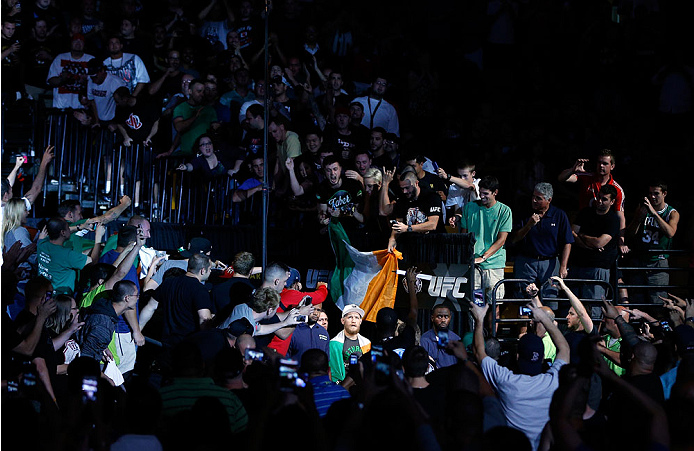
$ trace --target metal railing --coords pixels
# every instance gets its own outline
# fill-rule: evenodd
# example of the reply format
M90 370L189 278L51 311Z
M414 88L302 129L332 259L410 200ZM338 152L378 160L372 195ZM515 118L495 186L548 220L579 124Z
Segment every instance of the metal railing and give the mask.
M497 337L498 331L498 326L502 324L518 324L529 323L532 319L519 317L517 318L501 318L497 316L497 306L501 306L507 304L516 304L520 306L527 304L530 300L524 297L520 298L507 297L500 299L496 298L498 290L502 285L511 283L520 284L524 283L528 284L534 281L526 279L503 279L495 284L491 291L491 297L490 308L492 309L491 322L491 332L493 337ZM615 292L611 283L605 281L592 279L568 279L563 279L567 286L572 285L598 285L605 288L605 300L614 302L614 294ZM604 299L583 298L577 296L582 303L587 306L592 318L597 320L601 317L597 313L602 305ZM538 293L541 303L546 306L548 302L562 302L566 307L570 302L567 297L543 297L542 292L551 284L551 280L547 280L542 285ZM563 318L556 318L557 321L561 322ZM576 291L572 288L572 292Z
M210 180L191 173L176 170L177 166L185 160L181 157L155 158L154 149L140 144L125 146L119 142L117 134L106 129L94 128L83 125L68 112L48 109L45 113L45 119L41 135L45 147L50 144L55 146L55 156L53 168L46 180L43 193L44 204L48 196L55 191L59 202L68 199L79 200L84 209L93 208L95 213L117 204L121 196L126 195L133 201L125 214L130 215L138 213L152 220L184 223L217 224L233 223L238 216L237 207L232 201L232 194L237 182L226 176Z

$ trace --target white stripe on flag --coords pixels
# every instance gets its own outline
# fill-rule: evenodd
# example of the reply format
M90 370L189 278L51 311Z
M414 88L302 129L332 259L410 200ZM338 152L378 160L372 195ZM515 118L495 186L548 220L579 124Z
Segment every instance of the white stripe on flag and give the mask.
M373 278L382 268L379 264L375 255L371 252L361 252L349 244L345 242L346 248L355 265L352 272L343 282L344 291L342 296L337 300L336 305L342 310L345 305L352 304L361 305L364 299L369 284Z

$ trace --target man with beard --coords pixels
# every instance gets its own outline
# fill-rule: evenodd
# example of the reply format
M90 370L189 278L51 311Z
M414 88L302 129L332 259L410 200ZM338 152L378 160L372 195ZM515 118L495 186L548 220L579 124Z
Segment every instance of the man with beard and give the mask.
M333 382L342 382L345 378L351 355L355 354L359 357L371 351L371 341L359 333L365 311L355 304L351 304L344 307L341 321L344 327L330 342L330 368Z
M432 232L445 233L445 228L443 221L443 216L441 200L435 192L420 190L419 181L414 172L407 172L400 177L399 185L403 193L403 200L393 201L393 212L396 219L392 226L392 230L387 249L392 252L396 245L396 238L403 233L427 233Z
M330 156L323 159L323 165L325 180L319 185L317 194L318 200L318 212L319 220L322 225L328 225L331 221L341 223L347 231L355 228L365 220L362 213L363 189L361 183L355 180L342 177L342 165L336 157Z
M618 191L614 186L607 184L600 188L595 206L585 208L579 212L572 226L572 231L575 241L571 255L571 269L569 273L571 277L577 279L598 280L606 282L610 281L610 271L617 258L620 226L620 220L613 207L618 197ZM586 299L599 299L607 294L604 285L596 284L583 284L579 297Z

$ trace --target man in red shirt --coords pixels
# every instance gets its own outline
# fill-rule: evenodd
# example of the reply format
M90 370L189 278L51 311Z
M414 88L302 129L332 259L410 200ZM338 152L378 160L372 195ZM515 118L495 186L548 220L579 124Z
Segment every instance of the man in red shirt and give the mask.
M565 169L560 173L558 178L560 182L565 182L572 183L579 182L580 186L579 197L579 209L583 209L594 205L596 201L601 187L607 184L614 186L618 192L613 207L619 218L620 222L619 245L620 252L623 254L629 253L629 249L624 242L624 237L626 226L624 211L624 200L625 196L624 191L620 185L615 181L611 173L615 166L615 159L611 150L607 149L603 149L598 153L595 172L587 172L584 168L585 163L589 161L588 159L577 159L571 168Z
M290 268L290 276L285 283L285 287L280 294L280 303L276 313L288 311L302 303L303 299L307 296L311 296L311 304L316 305L322 304L328 295L327 282L317 282L317 290L310 292L304 292L300 291L302 287L300 280L300 273L294 268ZM281 355L286 355L291 341L291 335L284 339L274 336L268 347L274 349Z

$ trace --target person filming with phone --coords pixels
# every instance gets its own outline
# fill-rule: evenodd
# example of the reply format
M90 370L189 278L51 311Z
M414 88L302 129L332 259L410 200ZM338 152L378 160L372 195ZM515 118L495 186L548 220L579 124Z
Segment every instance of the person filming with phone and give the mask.
M456 333L449 331L449 327L452 316L452 311L446 304L439 304L434 307L432 311L431 318L432 328L422 334L420 341L420 345L426 350L438 369L454 365L457 361L456 357L447 347L448 341L460 341L461 339Z

